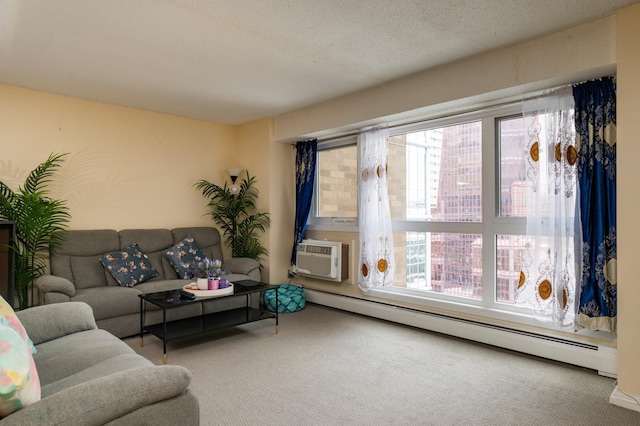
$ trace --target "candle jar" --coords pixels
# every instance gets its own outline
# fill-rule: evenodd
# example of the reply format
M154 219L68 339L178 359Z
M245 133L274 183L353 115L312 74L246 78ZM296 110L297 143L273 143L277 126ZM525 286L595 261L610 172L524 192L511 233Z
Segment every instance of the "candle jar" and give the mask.
M219 281L218 279L213 277L209 277L208 284L208 289L211 290L215 290L219 289Z

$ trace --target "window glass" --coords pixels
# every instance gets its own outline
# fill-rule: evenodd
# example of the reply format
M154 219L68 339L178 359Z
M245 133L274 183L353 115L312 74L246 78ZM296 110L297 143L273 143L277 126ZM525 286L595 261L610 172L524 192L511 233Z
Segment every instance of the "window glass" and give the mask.
M501 303L514 304L516 300L516 295L518 288L520 276L522 253L525 247L526 237L522 235L496 235L496 302Z
M503 118L498 120L499 176L500 193L499 216L504 217L526 217L525 188L525 146L526 148L524 120L522 116L516 117Z
M446 233L442 232L395 232L394 237L395 251L397 267L394 279L394 286L405 287L454 296L458 296L478 299L482 299L482 237L478 234Z
M394 136L389 139L389 191L392 220L409 220L455 222L480 222L482 218L482 128L481 120L465 123L413 132Z
M348 146L318 151L317 175L316 206L317 211L316 216L321 217L357 217L357 145L348 145Z

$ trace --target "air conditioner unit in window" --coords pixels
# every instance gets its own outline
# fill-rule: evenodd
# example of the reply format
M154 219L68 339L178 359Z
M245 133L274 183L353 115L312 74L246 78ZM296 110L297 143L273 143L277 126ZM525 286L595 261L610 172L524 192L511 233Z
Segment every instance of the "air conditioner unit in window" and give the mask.
M348 245L340 242L306 239L298 245L297 252L296 273L302 275L315 278L339 282L348 279Z

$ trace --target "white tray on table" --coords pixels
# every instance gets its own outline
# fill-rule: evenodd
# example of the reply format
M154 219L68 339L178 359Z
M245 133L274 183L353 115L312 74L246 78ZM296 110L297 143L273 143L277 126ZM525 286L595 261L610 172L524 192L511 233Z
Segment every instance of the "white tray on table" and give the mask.
M234 290L233 283L229 283L228 287L223 289L209 290L202 290L198 289L196 284L197 283L193 282L182 287L184 290L193 294L197 297L217 297L232 294Z

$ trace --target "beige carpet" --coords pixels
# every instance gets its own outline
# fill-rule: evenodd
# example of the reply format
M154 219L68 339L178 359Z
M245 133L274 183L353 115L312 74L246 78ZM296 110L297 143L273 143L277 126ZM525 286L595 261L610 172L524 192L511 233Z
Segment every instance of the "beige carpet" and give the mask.
M309 305L301 312L280 315L280 333L276 335L273 320L262 321L227 330L209 337L169 343L168 362L185 366L193 372L192 389L200 397L201 425L640 425L640 413L611 405L607 400L613 389L614 380L599 376L594 372L365 317L314 305ZM156 364L162 363L162 343L154 336L145 336L145 347L139 348L139 338L125 339L130 346Z

